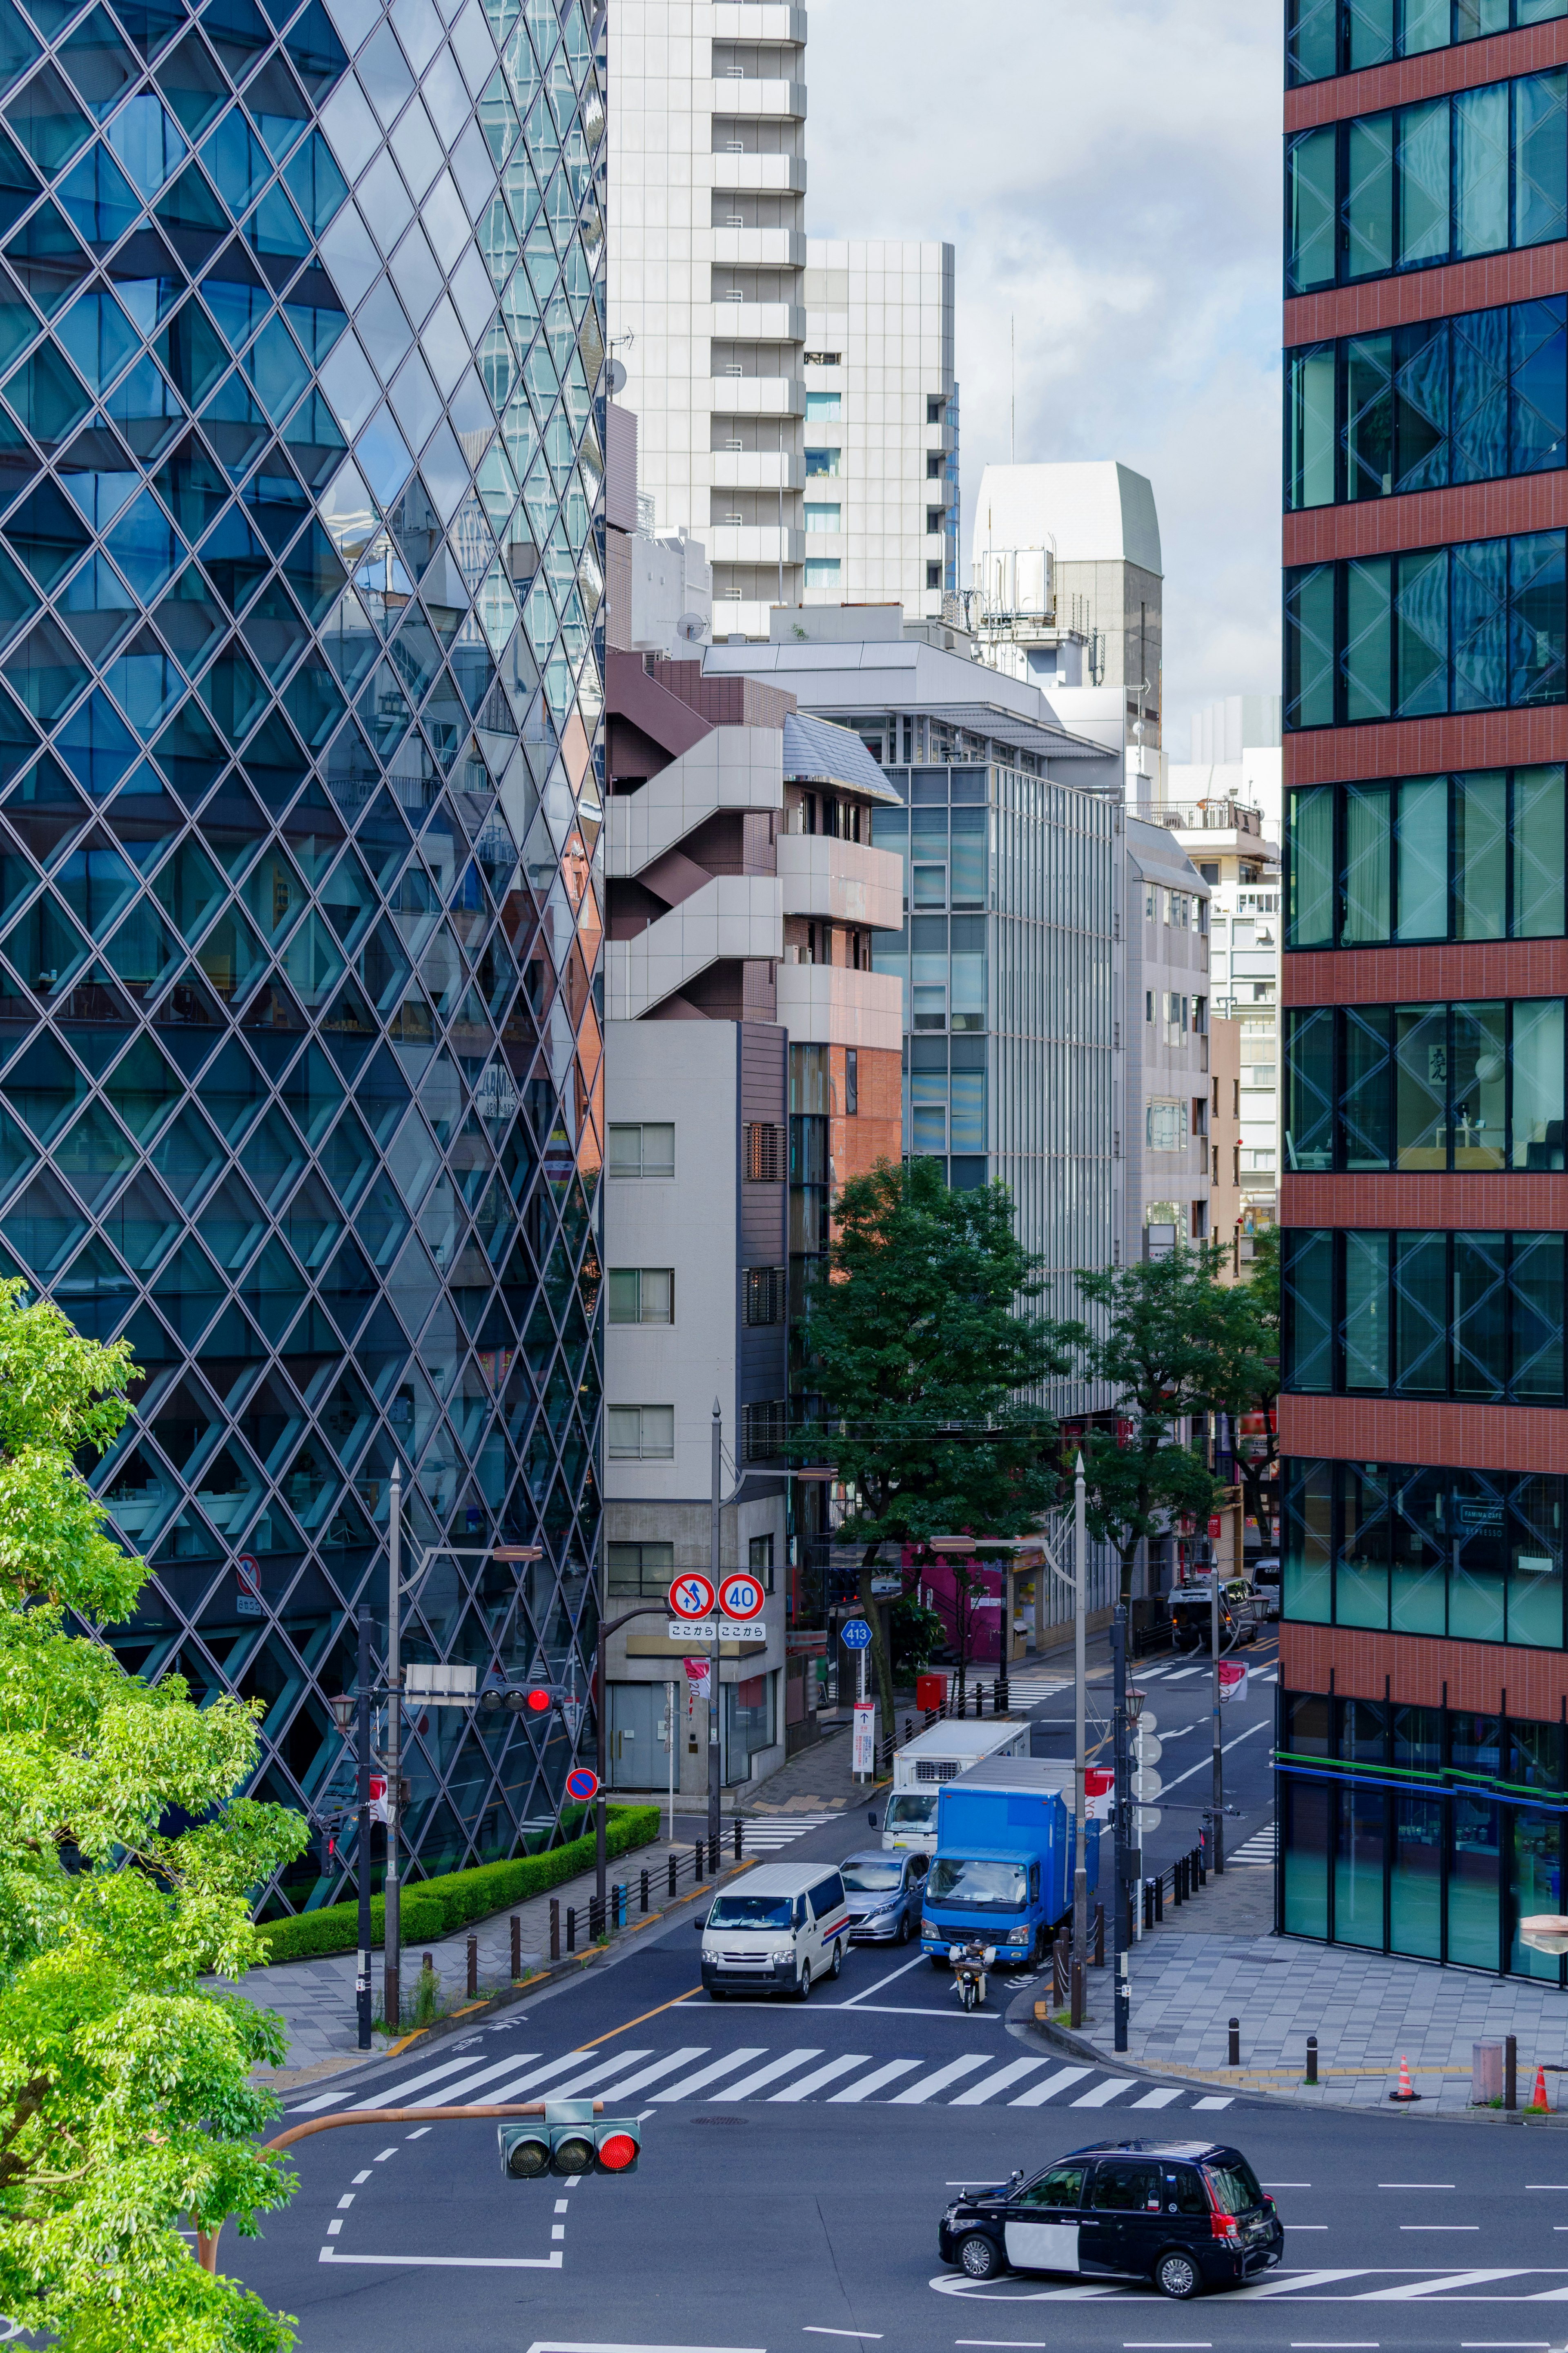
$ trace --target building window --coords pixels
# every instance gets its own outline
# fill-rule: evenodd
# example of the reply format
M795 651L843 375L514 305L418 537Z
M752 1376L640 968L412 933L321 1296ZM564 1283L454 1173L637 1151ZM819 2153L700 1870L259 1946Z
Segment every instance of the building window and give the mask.
M670 1324L673 1321L673 1271L669 1269L611 1269L607 1271L608 1319L612 1324Z
M1287 290L1293 294L1472 256L1561 239L1565 232L1563 147L1567 76L1561 68L1299 133L1287 145Z
M743 1126L742 1171L745 1180L756 1182L784 1182L787 1176L787 1134L784 1125L777 1123L748 1122Z
M748 1567L753 1575L758 1576L767 1591L772 1592L773 1588L773 1574L774 1566L773 1535L770 1532L748 1538Z
M835 367L842 364L842 353L831 351L808 351L804 353L804 364L810 366Z
M1289 948L1394 944L1420 941L1558 937L1565 930L1565 804L1563 766L1554 765L1296 790L1288 795L1286 945Z
M1564 1005L1561 997L1446 1005L1358 1006L1290 1011L1286 1014L1284 1139L1289 1170L1562 1171L1564 1166Z
M1208 1132L1208 1116L1209 1107L1207 1095L1192 1098L1191 1123L1191 1134L1199 1139L1206 1138Z
M1145 1022L1152 1024L1154 1019L1154 1010L1155 996L1153 990L1145 990Z
M1293 86L1430 51L1472 39L1568 16L1568 0L1361 0L1347 11L1335 0L1289 0L1287 17L1288 80Z
M948 395L927 395L926 401L926 422L928 427L941 426L945 422L948 399Z
M1194 1035L1202 1036L1207 1034L1208 1023L1208 1001L1206 997L1198 996L1192 998L1192 1029Z
M946 459L942 452L928 452L926 461L926 479L932 480L942 480Z
M1190 1203L1189 1237L1194 1242L1200 1242L1207 1238L1207 1205L1200 1200Z
M928 561L926 567L926 586L929 590L942 589L942 564L939 561Z
M808 500L805 506L805 530L809 533L837 533L841 530L842 510L840 503L815 502Z
M1452 1397L1483 1402L1559 1406L1564 1401L1564 1236L1561 1233L1468 1233L1289 1229L1282 1238L1283 1378L1292 1392Z
M818 477L837 477L840 471L841 451L837 448L808 448L805 451L805 473L808 480Z
M829 559L807 557L805 565L805 585L807 589L835 589L840 585L841 563L837 557Z
M1568 462L1568 301L1559 295L1537 301L1391 328L1380 333L1300 347L1286 355L1287 426L1284 501L1289 511L1559 469Z
M761 1267L743 1270L743 1319L747 1326L772 1326L783 1322L786 1312L787 1288L787 1270L783 1267Z
M940 507L933 508L928 507L926 511L926 531L928 535L940 535L943 528L943 510Z
M674 1408L670 1405L611 1406L606 1409L607 1451L611 1461L672 1461L674 1457Z
M858 1048L846 1048L845 1063L845 1112L847 1116L858 1116Z
M841 417L842 395L837 391L818 391L807 390L805 396L805 413L807 421L823 420L838 420Z
M742 1451L743 1462L774 1460L782 1453L788 1424L788 1406L784 1399L742 1405Z
M606 1543L607 1589L612 1597L658 1599L664 1596L675 1574L674 1546L667 1541Z
M609 1126L607 1173L614 1177L671 1177L674 1174L674 1124L642 1123L638 1124L613 1124Z
M1546 532L1288 569L1285 575L1285 723L1292 730L1562 702L1565 692L1565 549L1563 531Z
M1187 1112L1185 1104L1179 1101L1154 1099L1146 1104L1146 1146L1152 1151L1178 1151L1185 1145Z

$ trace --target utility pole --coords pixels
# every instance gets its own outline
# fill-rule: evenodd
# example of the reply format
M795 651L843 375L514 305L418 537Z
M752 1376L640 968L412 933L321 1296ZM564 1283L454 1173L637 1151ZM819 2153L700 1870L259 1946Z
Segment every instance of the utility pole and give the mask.
M1086 1665L1087 1536L1086 1530L1086 1492L1083 1460L1080 1451L1075 1461L1074 1504L1075 1579L1074 1609L1075 1651L1075 1861L1073 1897L1072 1960L1069 2019L1073 2029L1081 2026L1083 2018L1083 1974L1088 1947L1088 1894L1086 1848L1087 1827Z
M1212 1763L1213 1852L1211 1868L1221 1876L1224 1871L1223 1795L1223 1761L1221 1730L1219 1565L1216 1557L1211 1562Z
M712 1408L710 1466L710 1575L715 1596L715 1638L709 1694L708 1795L708 1831L710 1858L716 1854L721 1832L721 1644L717 1638L722 1612L718 1610L718 1598L721 1581L721 1551L722 1482L721 1404L716 1396Z
M1125 1604L1119 1602L1113 1617L1112 1636L1114 1675L1113 1746L1115 1828L1113 1887L1114 2048L1119 2053L1128 2051L1130 1996L1127 1947L1127 1889L1131 1874L1131 1811L1129 1768L1127 1650L1128 1615Z
M401 1596L401 1471L395 1459L390 1480L386 1746L385 1749L386 1859L384 1938L384 2013L388 2030L395 2035L401 2025L400 1986L400 1890L399 1834L401 1800L400 1617Z
M369 1604L362 1601L357 1609L358 1649L356 1727L358 1757L357 1793L358 1968L356 1980L358 2049L368 2052L372 2046L372 1988L371 1984L372 1916L370 1848L371 1656L371 1623Z

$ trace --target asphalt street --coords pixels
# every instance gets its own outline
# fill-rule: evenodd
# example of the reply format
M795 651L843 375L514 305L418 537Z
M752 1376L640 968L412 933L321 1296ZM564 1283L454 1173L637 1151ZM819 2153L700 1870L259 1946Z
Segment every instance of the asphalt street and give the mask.
M510 2010L459 2043L444 2042L289 2110L577 2094L643 2120L643 2163L631 2178L514 2183L501 2175L493 2125L346 2127L297 2147L298 2196L255 2242L226 2236L223 2266L299 2319L306 2353L770 2353L857 2342L921 2353L969 2348L1544 2348L1563 2345L1568 2324L1568 2144L1517 2127L1298 2109L1068 2060L1002 2017L1028 1980L996 1979L986 2012L960 2013L948 1978L900 1948L857 1947L840 1978L801 2002L710 2002L698 1989L694 1905L577 1978ZM1013 2274L978 2286L939 2266L936 2221L955 2184L988 2181L1098 2141L1126 2137L1236 2144L1276 2194L1287 2232L1285 2266L1252 2287L1175 2306L1144 2288ZM1268 1733L1273 1690L1264 1682L1225 1721L1244 1839L1266 1815ZM1176 1774L1208 1757L1204 1679L1141 1672ZM793 1858L843 1855L868 1836L863 1814L815 1823L786 1849ZM1148 1843L1152 1865L1191 1839L1171 1810Z

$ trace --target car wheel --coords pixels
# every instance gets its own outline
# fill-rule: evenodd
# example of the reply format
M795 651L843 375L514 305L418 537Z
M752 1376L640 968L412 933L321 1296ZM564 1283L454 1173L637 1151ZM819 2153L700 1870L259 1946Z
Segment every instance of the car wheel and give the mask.
M812 1983L811 1968L808 1961L803 1961L797 1989L797 1999L805 2002L809 1998Z
M946 1956L941 1953L932 1953L930 1957L931 1968L939 1971L949 1966Z
M1198 2294L1202 2284L1200 2273L1193 2257L1182 2250L1169 2250L1158 2259L1153 2271L1153 2282L1161 2294L1174 2300L1187 2300Z
M985 2234L975 2232L963 2237L956 2250L956 2263L966 2275L979 2282L996 2276L1005 2267L1002 2256L994 2242Z
M900 1947L906 1945L910 1941L912 1932L911 1925L908 1913L906 1912L900 1915L896 1941Z
M835 1944L832 1960L827 1975L830 1980L837 1980L841 1973L843 1963L843 1946L841 1941Z
M727 1998L726 1991L721 1989L710 1987L709 1992L710 2000L716 2001L721 2000Z

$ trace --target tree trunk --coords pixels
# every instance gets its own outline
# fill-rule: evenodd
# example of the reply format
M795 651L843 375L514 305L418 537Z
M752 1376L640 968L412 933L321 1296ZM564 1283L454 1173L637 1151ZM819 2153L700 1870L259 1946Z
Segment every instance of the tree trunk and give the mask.
M884 1641L880 1610L871 1594L871 1579L880 1545L868 1546L861 1565L858 1590L861 1610L872 1631L872 1650L882 1711L882 1729L884 1737L892 1733L894 1721L892 1684L889 1662Z

